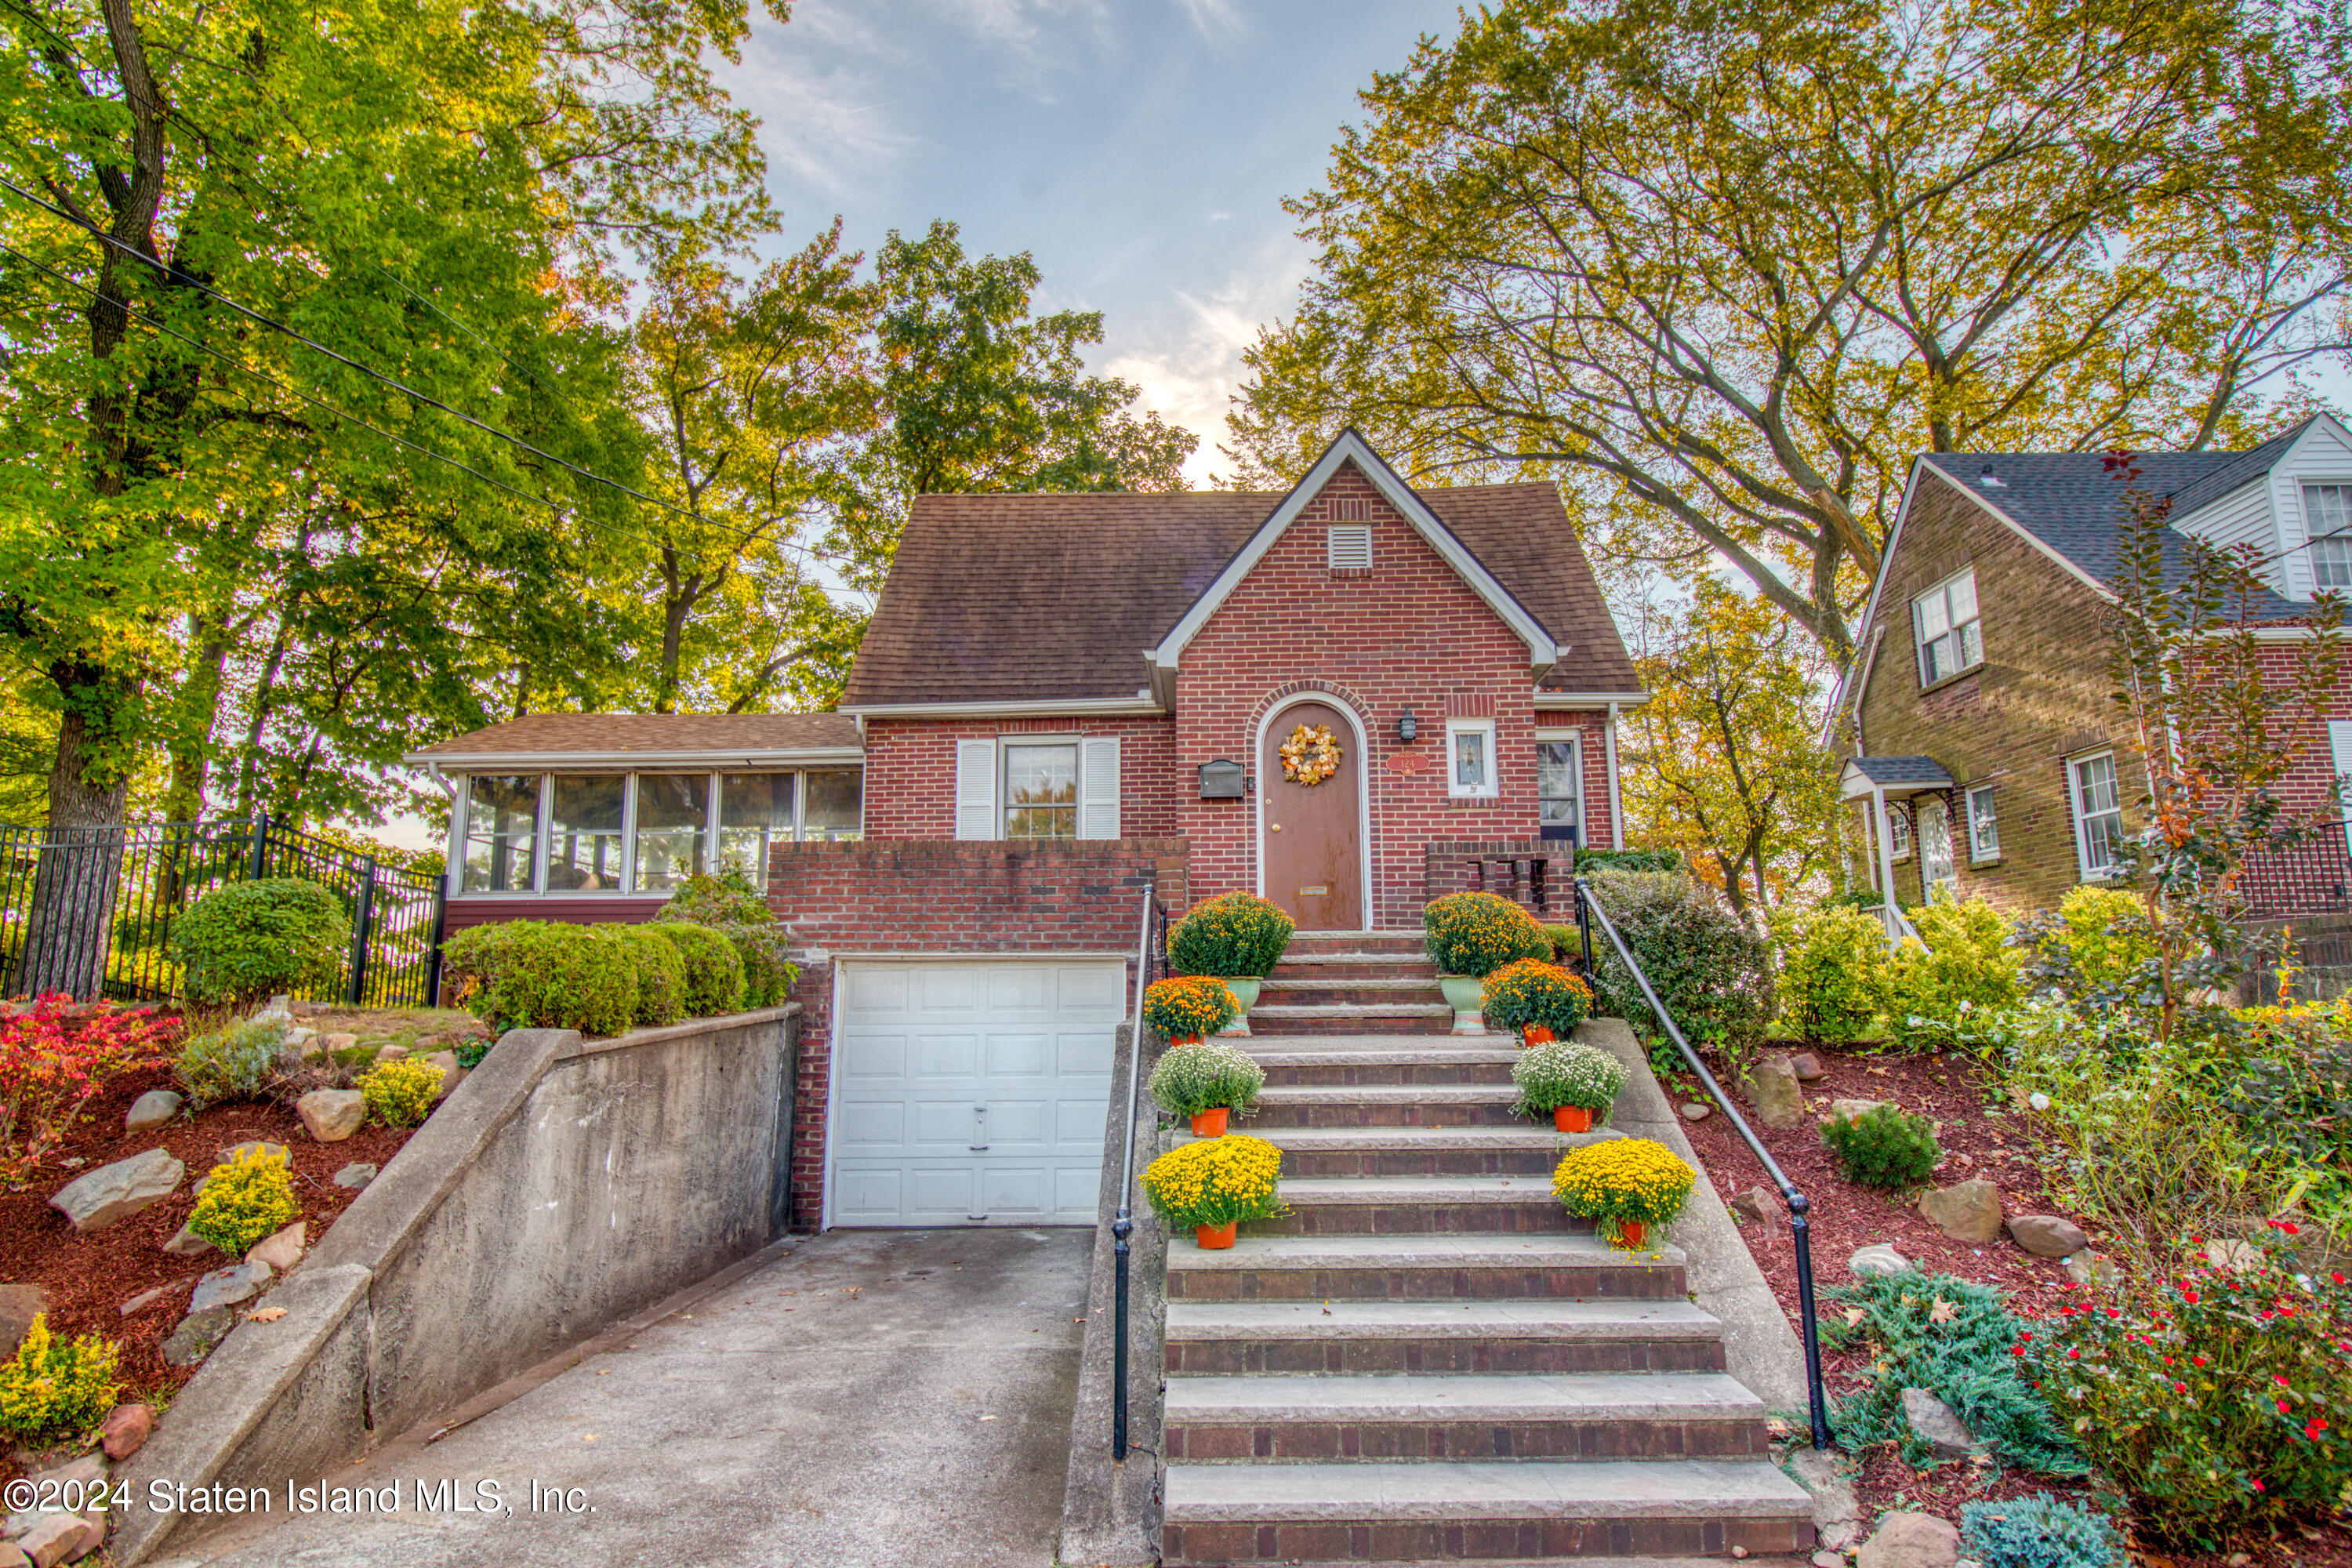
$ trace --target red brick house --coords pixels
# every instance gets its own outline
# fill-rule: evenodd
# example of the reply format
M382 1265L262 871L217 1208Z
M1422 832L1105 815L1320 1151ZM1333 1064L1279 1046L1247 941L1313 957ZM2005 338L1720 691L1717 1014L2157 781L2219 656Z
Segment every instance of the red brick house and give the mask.
M2099 453L1927 454L1916 460L1857 637L1858 657L1832 706L1832 723L1848 720L1843 792L1862 816L1870 880L1902 904L1916 904L1937 885L2019 912L2053 908L2069 888L2115 873L2115 848L2146 789L2124 717L2111 701L2105 614L2126 521L2126 483ZM2352 432L2320 415L2246 452L2137 453L2138 488L2168 501L2168 539L2182 546L2170 569L2185 574L2187 541L2252 548L2265 588L2250 608L2260 635L2276 642L2284 672L2319 588L2352 591ZM2322 846L2288 865L2254 868L2257 909L2282 916L2346 909L2352 871L2340 845ZM2337 776L2352 771L2352 691L2345 691L2282 792L2291 810L2335 813Z
M771 906L793 931L805 1008L793 1169L806 1222L853 1225L1082 1222L1094 1217L1112 1030L1124 1016L1143 889L1176 909L1232 888L1263 893L1314 931L1416 928L1426 899L1493 874L1529 897L1540 866L1578 844L1619 845L1616 711L1645 699L1553 486L1524 484L1413 490L1350 431L1287 493L926 495L916 501L836 715L644 718L538 715L425 749L414 760L456 780L449 923L488 918L644 919L683 869L764 854ZM1304 784L1286 777L1285 742L1336 742L1328 776ZM842 783L854 769L861 784L853 814Z

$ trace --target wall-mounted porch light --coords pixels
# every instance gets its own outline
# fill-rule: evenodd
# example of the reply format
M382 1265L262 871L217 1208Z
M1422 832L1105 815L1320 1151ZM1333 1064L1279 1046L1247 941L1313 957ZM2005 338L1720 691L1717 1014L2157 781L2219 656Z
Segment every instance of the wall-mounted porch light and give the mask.
M1413 712L1409 706L1402 714L1397 723L1396 735L1401 742L1409 744L1416 742L1418 731L1417 721Z

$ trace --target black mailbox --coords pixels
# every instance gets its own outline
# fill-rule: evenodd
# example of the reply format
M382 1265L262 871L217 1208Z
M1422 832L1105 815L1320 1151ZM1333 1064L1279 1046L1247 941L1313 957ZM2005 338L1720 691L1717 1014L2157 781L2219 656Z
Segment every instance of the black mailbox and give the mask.
M1227 759L1220 759L1199 765L1199 797L1205 799L1241 799L1245 795L1245 773L1242 764Z

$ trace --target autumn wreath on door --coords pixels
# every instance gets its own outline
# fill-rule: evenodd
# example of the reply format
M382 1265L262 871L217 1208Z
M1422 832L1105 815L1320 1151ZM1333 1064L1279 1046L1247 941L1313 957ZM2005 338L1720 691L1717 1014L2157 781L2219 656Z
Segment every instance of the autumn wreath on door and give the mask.
M1286 780L1307 786L1318 784L1331 777L1339 768L1341 755L1340 746L1328 725L1297 725L1278 749Z

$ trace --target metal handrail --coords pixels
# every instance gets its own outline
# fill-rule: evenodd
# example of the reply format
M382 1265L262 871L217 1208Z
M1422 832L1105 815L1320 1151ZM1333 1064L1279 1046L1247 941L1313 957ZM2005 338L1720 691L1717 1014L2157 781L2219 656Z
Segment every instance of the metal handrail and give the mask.
M1788 1207L1796 1258L1812 1444L1817 1449L1831 1447L1810 1245L1809 1202L1784 1173L1680 1031L1583 877L1574 879L1583 945L1584 969L1588 978L1594 973L1591 933L1596 920L1687 1064L1765 1169Z
M1113 1224L1115 1274L1112 1458L1123 1462L1129 1451L1129 1320L1131 1238L1134 1229L1131 1203L1144 1026L1143 1005L1155 951L1154 924L1165 917L1155 890L1148 889L1143 894L1129 1047L1129 1076L1118 1204Z

